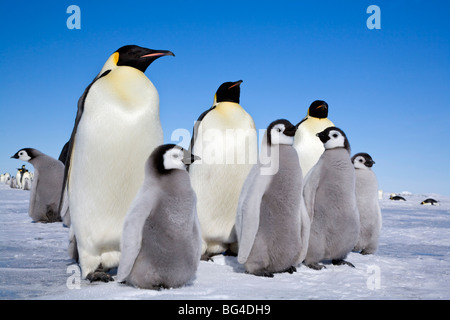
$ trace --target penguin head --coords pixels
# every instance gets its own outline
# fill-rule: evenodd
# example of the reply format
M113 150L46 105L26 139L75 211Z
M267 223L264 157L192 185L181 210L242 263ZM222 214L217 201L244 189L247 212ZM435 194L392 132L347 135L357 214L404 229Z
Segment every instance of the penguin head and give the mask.
M310 106L308 110L308 115L312 117L318 118L320 119L327 118L328 114L328 105L325 101L319 100L315 100Z
M345 148L349 153L350 151L350 145L346 136L344 132L340 129L336 127L328 127L323 131L315 135L321 140L324 145L324 149Z
M154 166L160 174L167 174L175 170L184 170L191 164L196 160L199 160L200 158L191 154L190 152L177 145L173 144L166 144L158 147L154 150L151 156L153 159L153 164Z
M11 158L18 159L23 161L27 161L27 162L33 159L36 155L34 151L35 151L35 149L29 148L23 148L14 154Z
M217 90L215 95L214 104L221 102L231 102L238 103L239 105L240 99L240 86L243 81L244 80L238 80L240 81L230 82L226 82L221 85L220 86Z
M356 169L370 169L375 163L369 154L365 153L356 153L351 159L353 164Z
M169 55L174 56L173 52L166 50L156 50L145 48L139 46L133 45L127 45L120 48L110 56L110 57L103 68L101 74L109 69L111 69L117 66L127 66L132 67L141 71L145 72L149 65L158 58L160 57Z
M268 126L267 130L268 134L267 139L268 146L273 145L281 144L288 145L293 145L295 133L297 129L292 123L285 119L281 119L274 121Z

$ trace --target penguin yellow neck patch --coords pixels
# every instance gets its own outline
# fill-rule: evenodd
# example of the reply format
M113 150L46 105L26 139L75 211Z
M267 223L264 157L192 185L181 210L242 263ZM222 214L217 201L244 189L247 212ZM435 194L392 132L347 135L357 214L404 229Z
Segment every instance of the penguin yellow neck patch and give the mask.
M115 65L117 65L119 58L119 54L120 53L116 52L112 54L111 58L112 58Z

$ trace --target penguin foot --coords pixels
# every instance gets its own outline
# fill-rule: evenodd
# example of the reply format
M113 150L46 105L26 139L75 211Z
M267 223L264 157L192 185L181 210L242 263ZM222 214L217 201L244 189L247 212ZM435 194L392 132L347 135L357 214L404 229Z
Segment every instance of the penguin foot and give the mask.
M312 269L317 270L326 269L325 265L317 263L313 263L309 264L306 264L306 266Z
M201 259L199 260L204 261L210 261L214 262L214 261L211 256L210 256L206 253L205 253L201 255Z
M294 274L292 273L297 272L297 270L295 266L292 266L290 267L283 272L286 272L290 274Z
M355 266L351 263L342 259L338 259L336 260L332 260L332 264L335 265L347 265L353 268L355 268Z
M237 257L237 253L233 252L231 249L227 249L224 253L223 251L223 255L226 256L230 256Z
M272 278L274 277L274 274L272 272L266 271L250 272L246 270L245 273L248 274L254 274L252 275L258 276Z
M274 274L270 272L266 271L264 272L263 272L262 276L264 277L273 278L274 276Z
M91 283L95 281L100 281L105 282L114 281L113 277L104 271L102 270L97 270L93 272L92 272L87 275L86 279L88 279Z

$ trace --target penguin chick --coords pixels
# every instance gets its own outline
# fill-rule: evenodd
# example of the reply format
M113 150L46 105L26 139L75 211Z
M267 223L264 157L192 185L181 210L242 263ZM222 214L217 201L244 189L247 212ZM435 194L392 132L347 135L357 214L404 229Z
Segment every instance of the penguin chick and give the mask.
M118 271L118 280L136 287L148 289L173 288L182 286L192 279L196 272L200 259L202 242L196 208L196 195L191 186L189 175L185 169L189 164L198 159L182 148L173 144L166 144L158 147L153 151L146 163L144 182L132 204L126 216L122 233L121 250L121 256Z
M361 252L361 254L373 254L378 247L379 238L382 222L382 218L378 198L378 183L375 175L371 168L375 163L370 155L366 153L356 153L351 160L355 167L356 183L355 188L357 205L360 217L360 233L358 241L353 251Z
M25 148L20 150L10 158L17 159L28 162L35 168L33 183L31 184L30 199L28 214L35 222L57 222L62 221L58 211L64 175L64 167L63 163L33 148Z
M242 186L253 165L257 162L257 137L255 125L253 119L240 105L240 87L242 80L234 82L226 82L220 85L216 92L212 108L201 114L194 126L194 130L190 148L192 153L201 157L201 161L192 165L189 169L192 184L198 198L198 214L203 236L202 259L207 261L214 255L224 253L232 255L237 255L237 241L234 228L239 197Z
M78 102L78 109L72 134L66 151L62 152L61 159L65 160L65 179L62 198L63 202L60 206L61 213L70 210L70 243L75 245L69 245L69 253L73 258L78 256L82 277L94 281L109 281L114 279L104 271L118 266L120 255L120 241L125 215L144 179L144 165L153 149L163 143L163 134L159 114L159 95L153 84L144 73L151 63L162 56L174 56L172 52L165 50L154 50L133 45L127 45L120 48L110 56L99 73L85 90Z
M284 272L296 272L296 267L305 257L309 235L310 221L301 199L302 179L302 174L298 159L297 153L292 146L296 129L289 121L282 119L274 121L270 124L264 136L259 162L254 165L243 186L239 201L236 218L236 231L239 245L238 262L244 265L247 273L262 276L273 277L273 273ZM264 173L264 170L268 165L273 166L275 162L276 168Z
M311 168L316 164L324 150L323 145L319 139L317 139L316 134L334 125L328 118L328 114L329 106L324 100L317 100L312 102L308 110L307 116L297 125L298 128L295 136L294 147L297 151L301 168L304 178Z
M344 260L349 252L354 248L359 237L360 225L355 193L355 170L350 158L350 146L345 134L340 128L330 127L317 134L324 146L325 150L318 161L305 178L303 193L306 207L311 220L311 227L308 250L304 263L314 269L320 269L324 267L318 263L324 260L332 260L332 264L346 264L352 266L352 264Z

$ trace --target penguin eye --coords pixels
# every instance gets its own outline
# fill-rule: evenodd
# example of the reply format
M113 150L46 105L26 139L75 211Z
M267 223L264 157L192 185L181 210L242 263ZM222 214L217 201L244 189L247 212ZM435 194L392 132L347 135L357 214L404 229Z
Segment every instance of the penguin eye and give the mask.
M336 133L332 135L334 137L332 138L337 138L338 137L338 133L337 135Z
M360 159L359 162L363 163L363 159Z
M281 132L282 131L281 128L277 128L277 130L276 128L277 132Z

